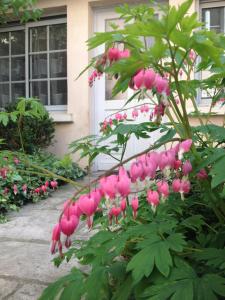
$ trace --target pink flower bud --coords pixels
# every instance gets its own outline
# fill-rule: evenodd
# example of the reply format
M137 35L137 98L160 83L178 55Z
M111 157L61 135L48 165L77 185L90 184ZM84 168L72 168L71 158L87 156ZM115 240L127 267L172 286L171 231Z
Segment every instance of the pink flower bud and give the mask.
M13 191L14 195L17 195L18 193L18 189L16 184L14 184L13 187Z
M158 190L161 195L165 198L167 198L169 194L169 186L167 182L165 181L159 181L157 184Z
M201 169L197 174L198 175L196 175L199 180L204 180L208 178L208 175L205 169Z
M42 192L45 193L47 192L47 187L44 185L42 185L41 188Z
M120 203L120 207L123 214L124 219L126 215L125 213L127 205L126 199L124 198L123 198Z
M172 187L173 191L177 193L178 192L180 192L181 188L181 180L179 179L174 179L172 183Z
M68 217L63 216L60 221L61 231L67 236L69 236L73 234L79 223L79 219L76 216L72 215Z
M134 197L131 202L131 206L133 211L133 218L136 219L137 215L138 205L139 207L139 202L138 197Z
M41 189L40 187L37 188L33 191L38 194L40 193Z
M60 240L61 228L60 230L60 225L59 223L55 225L53 229L52 236L52 240L51 253L54 254L55 252L55 250L57 242L61 241Z
M120 51L116 48L110 48L108 51L108 59L111 61L109 62L117 61L120 57Z
M192 166L189 160L188 160L186 161L185 161L182 167L182 171L185 176L187 176L192 170Z
M58 182L56 181L51 181L50 184L53 189L57 188L58 184Z
M157 191L148 190L147 195L147 199L148 203L152 205L153 207L157 207L159 204L159 195Z
M49 181L46 181L45 184L46 187L49 187Z
M142 176L143 171L142 164L138 162L133 162L131 165L130 169L130 173L131 181L134 182L139 178Z
M138 115L138 110L136 109L135 108L132 112L132 116L135 120L137 118L139 114Z

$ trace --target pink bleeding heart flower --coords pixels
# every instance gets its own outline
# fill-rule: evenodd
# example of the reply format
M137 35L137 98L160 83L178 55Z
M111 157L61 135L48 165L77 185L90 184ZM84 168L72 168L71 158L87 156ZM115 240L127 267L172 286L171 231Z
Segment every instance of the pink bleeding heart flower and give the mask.
M157 211L156 210L157 205L158 206L160 202L159 199L159 195L157 191L148 190L147 195L147 200L150 205L151 205L153 212Z
M163 201L168 197L169 193L169 186L167 182L165 181L160 181L157 183L157 187L159 192L162 196L162 199Z
M117 61L120 57L120 51L116 48L110 48L108 51L108 59L111 61L109 62Z
M57 188L58 184L58 182L56 181L51 181L50 184L53 189Z
M4 180L7 176L8 169L5 167L4 167L0 169L0 175Z
M41 192L41 188L39 187L35 189L34 192L38 194Z
M172 152L168 151L165 151L161 153L161 159L159 163L159 167L162 171L166 168L170 168L169 169L173 168L175 160L175 157Z
M102 195L100 189L94 189L96 190L92 190L90 193L90 196L94 198L95 202L95 211L99 205L100 201L101 201Z
M14 195L17 195L18 193L18 189L16 184L14 184L13 187L13 191Z
M174 179L172 183L172 188L175 193L176 193L180 192L181 188L181 180L179 179Z
M174 169L177 170L181 167L182 164L181 160L175 160L174 163Z
M45 184L46 187L49 187L49 181L46 181Z
M25 183L22 187L22 189L25 196L27 193L27 185Z
M126 170L122 167L120 167L119 172L118 181L116 187L119 194L123 197L129 196L130 190L131 181L127 174Z
M124 219L126 217L126 213L125 213L127 205L126 199L124 198L123 198L120 203L120 207L123 214Z
M182 167L182 171L185 177L186 176L192 171L192 166L189 160L185 161Z
M20 160L16 157L14 157L14 162L17 166L20 162Z
M179 151L178 153L179 159L182 159L183 157L183 153L189 152L192 145L192 140L190 139L188 139L180 143L179 147Z
M25 191L27 190L27 185L25 183L22 187L22 190Z
M199 180L206 180L208 177L208 175L205 169L201 169L197 174L198 175L196 175Z
M191 186L190 181L186 180L182 180L181 183L181 192L185 194L189 193L190 191Z
M155 70L149 69L145 71L144 78L144 85L146 88L147 89L151 89L154 85L156 77L156 75L154 71Z
M116 113L115 118L118 122L119 121L123 120L123 115L119 113Z
M47 187L44 185L42 185L41 188L42 192L45 193L47 192Z
M133 183L137 181L138 178L141 178L143 171L142 163L138 162L133 162L131 165L130 170L129 174L130 173L131 180Z
M139 202L138 197L134 197L131 201L131 205L133 212L133 218L136 219L137 215L137 211L139 206Z
M155 105L153 114L155 115L153 116L164 116L165 110L165 105L162 103L158 104L160 105Z
M194 50L191 49L189 53L189 56L190 60L194 61L196 57L196 52L195 54Z
M123 119L126 120L127 118L127 114L125 112L123 115Z
M132 116L135 120L137 118L139 114L137 109L134 109L132 112Z
M5 187L3 193L4 195L8 194L9 190L9 188Z
M140 108L140 112L142 113L146 113L149 112L149 106L147 105L142 105Z
M116 223L117 225L118 223L118 217L121 213L121 208L119 207L112 207L109 214L113 217L115 217Z
M136 89L141 89L139 88L143 87L144 82L145 78L145 72L144 70L140 70L133 78L134 85Z
M119 52L119 57L120 59L129 58L130 56L130 50L128 49L124 49L124 50Z
M96 210L96 203L94 197L90 195L83 195L79 198L78 203L78 205L83 214L85 214L87 217L87 223L89 228L91 228L93 224L93 219L92 217Z
M61 233L60 225L59 223L55 225L53 229L52 236L52 241L51 252L53 255L56 251L56 246L59 241L60 241L60 237Z
M162 78L160 75L156 75L154 84L156 89L159 94L165 93L168 94L168 90L169 86L167 79Z
M78 202L75 202L70 199L69 199L64 203L63 208L63 212L65 216L69 217L70 215L74 215L79 218L80 218L81 214L82 216L82 211L80 209L78 205Z
M117 194L117 190L116 188L118 179L116 175L109 175L111 176L101 178L99 182L100 183L100 187L101 189L104 193L106 195L110 198L112 199L115 198L116 192Z
M62 232L67 236L71 236L73 234L79 223L79 218L74 215L69 215L71 216L63 216L60 221L60 227Z

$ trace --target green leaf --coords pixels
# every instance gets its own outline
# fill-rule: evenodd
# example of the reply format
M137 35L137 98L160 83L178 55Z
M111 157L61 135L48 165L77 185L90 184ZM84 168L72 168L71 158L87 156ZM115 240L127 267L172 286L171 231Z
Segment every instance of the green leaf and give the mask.
M65 296L66 295L70 297L72 291L72 287L71 284L75 285L74 286L74 295L75 295L73 299L76 300L81 298L76 298L76 294L77 295L81 294L81 290L83 287L83 274L77 269L72 269L71 273L70 274L60 278L60 279L53 283L48 286L43 292L39 300L56 300L62 290ZM70 298L60 298L60 300L68 300L72 298ZM67 287L67 285L69 289L67 293L66 291Z
M207 249L203 249L202 252L197 253L193 254L193 256L196 260L201 261L205 261L207 265L216 268L223 270L225 270L225 249L209 248L205 248Z
M212 180L211 184L212 188L214 188L218 186L220 184L224 182L225 182L224 170L225 162L225 156L224 157L223 157L214 163L211 169L210 174L212 176ZM224 155L225 155L225 151L224 150Z
M106 270L108 270L104 267L99 266L94 268L89 276L86 281L85 288L87 295L85 299L88 300L98 300L100 299L105 300L109 299L107 297L107 290L108 280Z
M181 224L182 225L188 228L195 230L199 230L202 226L203 225L205 224L205 220L204 222L203 217L202 215L194 215L192 216L191 216L182 221Z
M132 275L134 279L134 283L136 283L140 281L144 276L148 277L152 272L154 267L154 257L151 252L151 247L147 247L139 252L135 255L133 257L128 264L127 269L127 271L132 271Z
M133 281L131 276L128 276L125 281L122 282L122 283L117 289L113 296L112 300L128 300L132 291L133 287Z

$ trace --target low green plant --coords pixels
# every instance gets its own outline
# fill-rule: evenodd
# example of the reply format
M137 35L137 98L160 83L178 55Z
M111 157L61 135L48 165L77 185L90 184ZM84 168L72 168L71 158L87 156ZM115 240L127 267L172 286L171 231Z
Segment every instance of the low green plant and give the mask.
M17 151L23 149L27 153L33 153L38 150L48 147L52 142L54 135L55 130L53 121L49 114L44 107L38 100L30 98L31 99L20 98L18 101L5 107L4 111L0 112L0 135L3 140L4 138L4 143L0 145L0 150L6 150Z

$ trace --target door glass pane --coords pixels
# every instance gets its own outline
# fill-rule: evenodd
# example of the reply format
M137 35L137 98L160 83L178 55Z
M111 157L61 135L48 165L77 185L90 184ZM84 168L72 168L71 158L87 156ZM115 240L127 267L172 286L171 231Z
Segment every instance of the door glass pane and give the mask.
M67 75L67 59L66 52L62 52L58 53L54 53L50 54L50 76L51 78L62 77L66 77Z
M67 81L65 80L51 80L50 89L51 90L50 97L51 101L51 105L66 105L67 103Z
M56 25L53 25L49 26L49 44L50 50L57 50L66 49L67 47L67 33L66 24L60 24Z
M9 33L0 33L0 56L9 56Z
M11 54L14 55L25 54L25 34L24 30L19 30L21 31L17 31L11 32Z
M32 79L47 78L47 54L39 54L35 55L31 55L31 59L32 63L31 68Z
M12 81L16 81L25 80L25 57L12 57L11 60L11 79Z
M9 81L9 59L7 58L0 58L0 82L3 81Z
M36 98L40 99L40 100L44 105L48 105L47 88L47 81L38 81L36 82L32 82L31 85L31 93L32 97L36 97Z
M224 7L219 7L217 8L203 9L203 22L204 22L207 29L209 30L213 30L219 33L224 32Z
M4 108L9 102L9 84L0 84L0 108Z
M43 27L38 27L30 29L30 36L31 40L30 45L31 45L30 50L31 52L35 52L46 51L47 49L47 27L45 26L41 26Z
M127 99L127 92L118 94L114 97L112 97L112 90L116 82L116 79L106 76L105 81L105 100L122 100ZM112 23L117 25L119 29L123 28L124 24L124 21L120 19L109 19L105 20L105 32L112 31L111 23L112 25ZM123 50L123 45L121 44L116 46L121 50Z
M18 100L16 99L20 97L25 97L25 83L12 83L11 87L12 91L12 101Z

